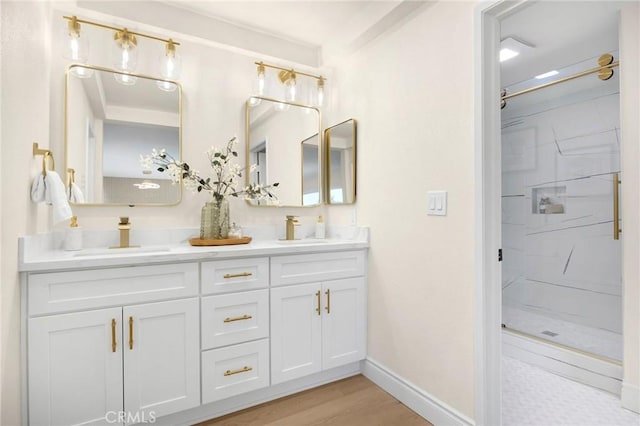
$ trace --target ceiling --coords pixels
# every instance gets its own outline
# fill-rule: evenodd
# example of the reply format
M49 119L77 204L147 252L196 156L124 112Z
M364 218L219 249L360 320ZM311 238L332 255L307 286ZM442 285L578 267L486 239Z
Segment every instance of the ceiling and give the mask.
M191 40L245 53L266 59L273 58L316 68L335 64L342 55L350 53L411 16L419 9L433 2L421 0L374 0L328 1L324 0L306 1L228 0L224 1L182 0L151 1L147 0L131 1L77 0L77 7L134 22L142 27L172 31L179 40Z
M538 1L531 4L515 14L501 21L501 39L512 37L535 47L527 52L501 64L502 87L506 87L551 70L566 67L583 61L588 58L597 58L601 54L618 48L618 11L627 2L621 1ZM597 66L594 60L592 67Z
M182 38L211 43L219 47L239 51L266 59L273 58L316 68L334 65L343 57L418 13L419 9L435 2L427 0L335 0L288 0L282 1L260 0L201 0L123 1L77 0L80 7L160 28L174 31ZM618 11L627 1L533 1L501 22L501 38L512 37L535 46L527 53L501 65L503 87L525 80L559 66L571 65L617 48L617 29Z
M312 46L323 46L335 38L340 38L347 29L350 23L358 19L374 20L380 11L385 12L390 5L397 5L402 1L239 1L193 1L179 0L177 1L165 1L164 3L210 17L218 18L256 31L272 34L287 39Z

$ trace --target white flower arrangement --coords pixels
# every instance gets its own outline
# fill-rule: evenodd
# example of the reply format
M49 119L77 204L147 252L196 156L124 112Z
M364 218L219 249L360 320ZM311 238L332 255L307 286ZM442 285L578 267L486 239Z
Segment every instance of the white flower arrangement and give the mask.
M230 196L237 197L242 195L244 199L259 200L268 200L273 203L277 203L277 198L272 189L280 184L261 185L256 183L249 184L238 191L237 186L243 175L243 168L232 160L238 156L235 146L238 139L234 136L227 144L225 148L221 149L212 146L206 153L214 173L213 177L203 178L199 171L192 169L187 163L177 161L163 149L159 150L153 149L150 155L140 157L140 162L144 170L149 170L155 165L159 172L167 172L175 185L182 180L184 187L195 193L205 191L210 192L214 200L219 203ZM250 172L256 171L256 164L250 166Z

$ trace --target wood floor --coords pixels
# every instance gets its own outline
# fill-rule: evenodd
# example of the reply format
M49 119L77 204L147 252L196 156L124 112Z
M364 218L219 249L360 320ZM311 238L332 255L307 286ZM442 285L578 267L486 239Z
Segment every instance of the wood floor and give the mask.
M433 426L362 375L359 375L240 411L199 424L198 426L220 425L225 426L297 426L320 425L343 426Z

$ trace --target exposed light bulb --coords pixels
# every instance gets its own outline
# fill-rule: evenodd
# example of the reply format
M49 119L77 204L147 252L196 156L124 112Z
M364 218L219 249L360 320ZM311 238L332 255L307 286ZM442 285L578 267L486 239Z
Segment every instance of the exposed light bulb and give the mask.
M264 65L261 62L258 66L258 72L256 80L256 91L258 95L264 95L265 91L266 82L265 79L265 74L266 70Z
M166 45L164 54L160 56L160 70L162 77L168 80L176 80L179 78L181 70L181 58L176 51L176 45L170 38ZM169 92L176 91L177 85L169 81L157 81L156 83L159 89Z
M291 73L289 77L285 82L285 99L290 102L294 102L296 99L296 75L294 71L293 70L289 72Z
M63 51L63 56L72 61L78 63L86 63L88 58L89 44L87 37L81 37L80 32L81 28L80 24L74 15L69 21L64 31L65 42L66 46Z
M170 38L166 45L165 49L165 53L160 57L161 69L161 75L166 79L176 80L179 78L181 70L181 58L176 51L176 45Z
M135 36L127 31L127 29L122 29L124 30L118 31L113 35L116 43L115 64L115 68L121 71L126 71L130 72L134 70L137 64L137 51L135 48L137 44L137 40Z
M71 59L76 60L78 60L79 56L79 42L77 37L71 37L70 39L70 43Z
M324 79L321 75L318 80L317 87L317 98L316 102L317 106L323 106L324 100Z
M257 74L256 78L254 82L253 93L259 96L264 96L266 86L265 67L262 62L258 63ZM261 99L256 97L250 97L249 102L249 106L256 106L261 103Z

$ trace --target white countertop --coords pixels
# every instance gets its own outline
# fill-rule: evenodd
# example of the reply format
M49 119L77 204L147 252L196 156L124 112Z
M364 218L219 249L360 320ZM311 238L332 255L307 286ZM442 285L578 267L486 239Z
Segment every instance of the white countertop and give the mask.
M131 231L131 244L139 245L139 248L112 249L107 248L118 243L117 231L83 231L84 249L79 251L66 251L60 248L63 235L50 233L19 238L19 272L43 272L74 269L123 266L222 259L251 256L266 256L314 253L369 248L369 228L355 227L327 227L327 239L319 240L307 238L291 241L283 241L274 226L243 227L243 235L253 237L252 241L247 244L223 246L191 246L187 240L198 235L198 229L179 229Z

